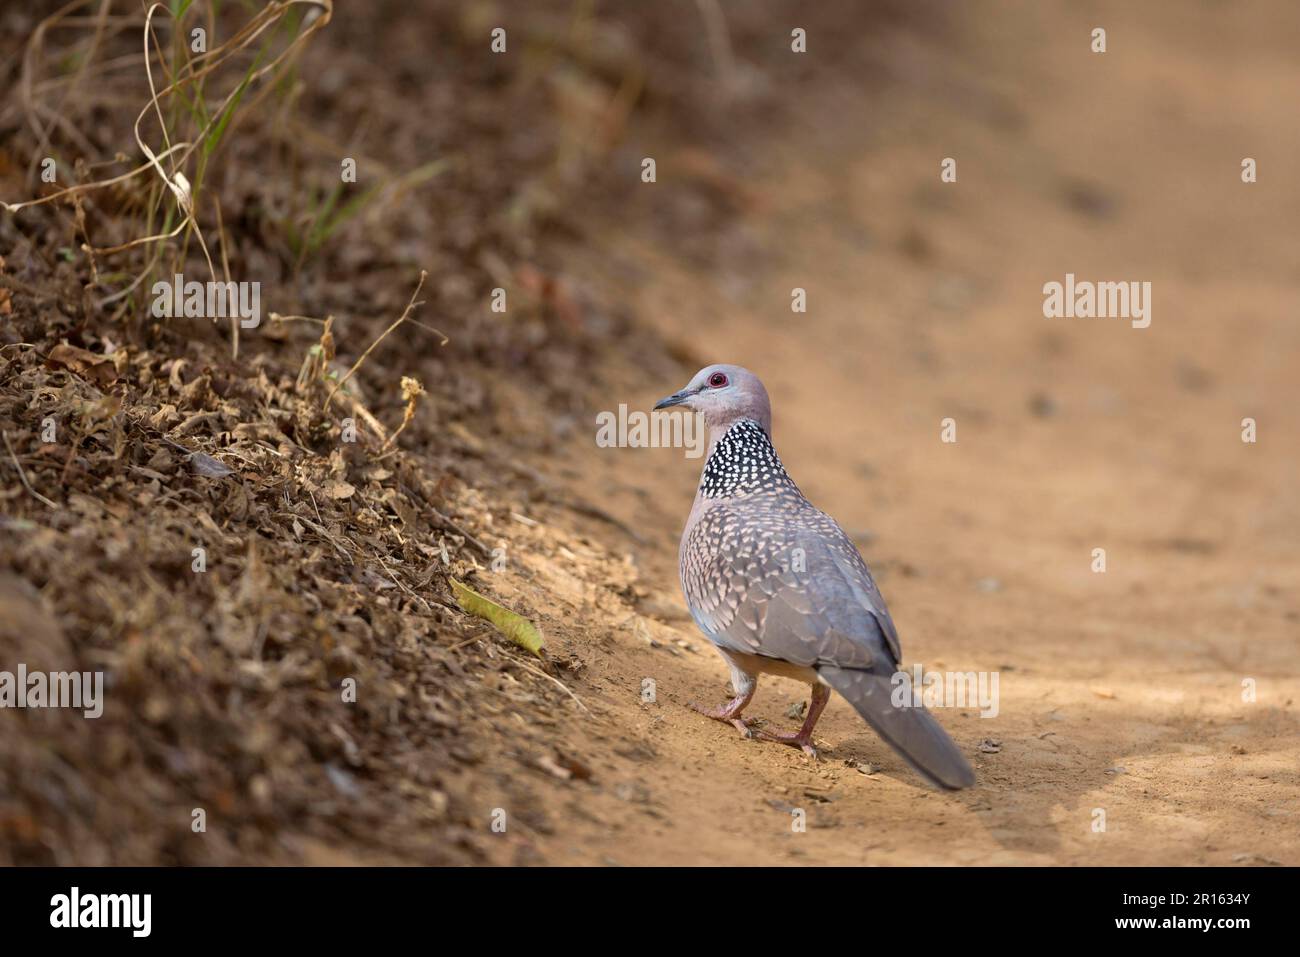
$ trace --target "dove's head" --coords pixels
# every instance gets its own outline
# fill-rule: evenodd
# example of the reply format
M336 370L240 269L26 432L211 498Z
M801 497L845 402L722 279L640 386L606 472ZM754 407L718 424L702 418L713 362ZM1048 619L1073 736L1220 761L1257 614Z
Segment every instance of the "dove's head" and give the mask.
M771 411L767 392L759 378L747 369L730 364L714 364L701 369L683 389L659 401L654 408L662 409L674 406L682 406L700 413L712 436L720 435L736 422L745 419L756 421L771 436Z

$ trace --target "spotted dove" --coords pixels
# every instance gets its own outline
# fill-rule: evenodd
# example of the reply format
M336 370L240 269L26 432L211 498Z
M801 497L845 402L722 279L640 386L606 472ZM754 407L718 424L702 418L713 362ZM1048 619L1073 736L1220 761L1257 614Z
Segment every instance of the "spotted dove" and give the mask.
M784 469L771 440L771 410L766 390L755 374L734 365L711 365L701 370L684 389L658 402L656 410L679 405L700 413L708 430L709 448L697 494L680 542L679 572L692 618L730 666L735 697L721 708L691 707L710 717L735 725L743 734L786 743L815 756L811 734L834 689L922 776L935 785L953 789L972 786L974 771L935 719L921 705L896 706L891 700L892 676L899 671L901 655L897 631L863 558L836 522L806 499ZM753 696L761 672L789 677L811 684L811 701L802 728L794 734L757 729L741 715Z

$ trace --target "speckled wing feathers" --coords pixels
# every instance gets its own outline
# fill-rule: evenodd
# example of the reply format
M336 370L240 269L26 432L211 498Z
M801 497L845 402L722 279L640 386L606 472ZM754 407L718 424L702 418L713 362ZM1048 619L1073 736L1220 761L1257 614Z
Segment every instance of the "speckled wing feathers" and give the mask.
M680 558L681 579L693 616L706 635L722 648L772 657L806 666L825 664L892 673L900 658L897 635L883 600L858 552L836 522L808 502L783 469L765 433L753 422L742 421L733 426L718 444L704 470L699 500L683 537Z

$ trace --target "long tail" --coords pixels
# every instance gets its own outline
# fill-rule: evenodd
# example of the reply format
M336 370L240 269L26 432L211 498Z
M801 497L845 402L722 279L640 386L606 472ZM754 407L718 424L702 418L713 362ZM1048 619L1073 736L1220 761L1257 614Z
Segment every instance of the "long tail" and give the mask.
M920 706L898 708L891 701L892 685L887 677L869 672L822 665L816 669L821 678L848 701L865 721L919 773L934 785L949 789L960 789L975 784L975 772L952 740L927 710Z

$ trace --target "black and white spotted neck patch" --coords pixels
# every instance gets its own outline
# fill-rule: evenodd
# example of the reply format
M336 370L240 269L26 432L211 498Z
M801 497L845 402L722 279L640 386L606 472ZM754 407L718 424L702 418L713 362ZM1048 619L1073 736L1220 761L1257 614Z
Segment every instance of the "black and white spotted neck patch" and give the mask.
M700 489L706 498L718 498L769 490L792 487L793 483L784 468L768 436L756 421L745 419L733 424L718 442L706 463L702 475Z

